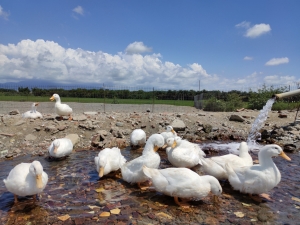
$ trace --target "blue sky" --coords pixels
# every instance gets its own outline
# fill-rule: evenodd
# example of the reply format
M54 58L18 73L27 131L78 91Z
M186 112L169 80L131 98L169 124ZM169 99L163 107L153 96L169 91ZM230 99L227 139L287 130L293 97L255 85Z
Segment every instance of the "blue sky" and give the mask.
M13 0L15 1L0 1L0 83L27 81L34 83L55 83L63 85L110 85L124 87L151 87L167 89L189 89L198 90L200 81L201 89L212 90L240 90L256 87L263 84L270 85L281 85L300 82L299 68L300 64L300 1L256 0L246 1L230 0L226 1L216 0L209 1L199 0L175 0L171 1L161 0L142 0L62 1Z

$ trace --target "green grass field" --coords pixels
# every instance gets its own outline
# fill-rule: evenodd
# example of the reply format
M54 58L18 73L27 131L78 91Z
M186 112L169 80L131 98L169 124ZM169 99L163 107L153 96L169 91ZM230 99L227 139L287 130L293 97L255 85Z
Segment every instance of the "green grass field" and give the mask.
M168 105L185 106L189 106L193 107L194 103L193 101L189 100L157 100L153 101L152 99L125 99L93 98L84 98L66 97L62 97L62 102L68 102L89 103L96 103L117 104L164 104ZM1 96L0 94L0 101L10 101L31 102L50 102L50 97L30 96Z

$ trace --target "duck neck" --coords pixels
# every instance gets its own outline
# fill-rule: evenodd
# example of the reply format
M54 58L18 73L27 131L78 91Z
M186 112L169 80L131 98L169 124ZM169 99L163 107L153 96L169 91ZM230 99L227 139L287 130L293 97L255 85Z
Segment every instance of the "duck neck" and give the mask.
M149 144L146 144L144 149L142 153L144 155L152 154L157 153L152 149L154 149L154 145L151 143L147 143Z
M273 161L271 157L269 155L262 153L264 152L259 152L258 159L259 157L259 163L261 166L268 167L273 166L277 167L276 166Z
M36 112L35 106L32 106L31 109L32 110L29 112L34 113Z

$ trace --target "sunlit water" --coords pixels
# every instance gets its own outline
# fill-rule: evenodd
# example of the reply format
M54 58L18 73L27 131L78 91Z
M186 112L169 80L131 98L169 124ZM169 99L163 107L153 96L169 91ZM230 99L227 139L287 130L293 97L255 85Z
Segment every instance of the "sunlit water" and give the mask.
M206 207L212 203L210 199L190 203L194 206L192 212L183 213L174 202L172 198L156 192L145 191L141 192L136 185L129 185L121 179L112 176L99 179L94 163L94 158L99 151L84 151L74 152L64 160L52 161L45 156L22 156L0 162L1 169L0 174L0 224L50 224L58 222L58 217L68 214L73 222L80 221L84 224L91 224L92 221L100 223L111 220L115 222L119 220L129 222L134 220L143 221L148 224L159 224L157 215L162 212L173 217L170 220L172 224L182 224L188 216L191 223L199 224L204 223L206 218L218 218L221 224L226 224L227 218L235 219L238 223L242 221L248 221L252 220L253 213L259 214L261 207L271 212L269 221L273 224L291 223L295 219L300 220L299 209L300 203L291 198L300 196L300 168L299 164L300 160L299 154L289 154L293 162L288 162L279 157L274 160L282 174L282 182L269 193L273 200L259 205L251 200L248 196L232 190L228 183L223 186L223 196L221 196L221 207L213 210ZM22 162L30 162L34 160L39 160L50 178L44 191L40 194L38 202L33 206L32 196L19 198L20 202L15 206L13 194L7 191L2 180L7 177L10 170L16 165ZM141 155L141 150L132 150L128 147L121 152L129 160ZM161 169L172 166L167 160L165 152L160 149L161 161ZM103 218L99 216L102 212L106 212L118 207L121 211L119 215L112 215ZM246 215L242 218L235 217L234 212L242 211ZM232 143L231 145L236 150L240 143ZM248 204L251 210L244 206L240 202ZM235 197L228 199L228 194ZM213 149L221 152L220 149Z

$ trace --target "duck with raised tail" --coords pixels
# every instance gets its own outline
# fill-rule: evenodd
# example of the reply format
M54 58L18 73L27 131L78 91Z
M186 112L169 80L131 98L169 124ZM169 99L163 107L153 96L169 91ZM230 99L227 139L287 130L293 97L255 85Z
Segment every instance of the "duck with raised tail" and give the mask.
M289 161L291 160L283 151L281 147L275 144L273 144L264 146L258 153L259 164L251 166L238 167L234 168L229 164L227 163L225 167L228 174L228 179L232 187L236 190L238 190L243 193L254 194L260 194L265 193L277 186L281 179L281 174L276 165L273 161L272 157L280 156Z
M144 130L140 129L137 129L133 130L130 136L130 143L132 147L132 149L140 147L144 147L146 142L146 134Z

